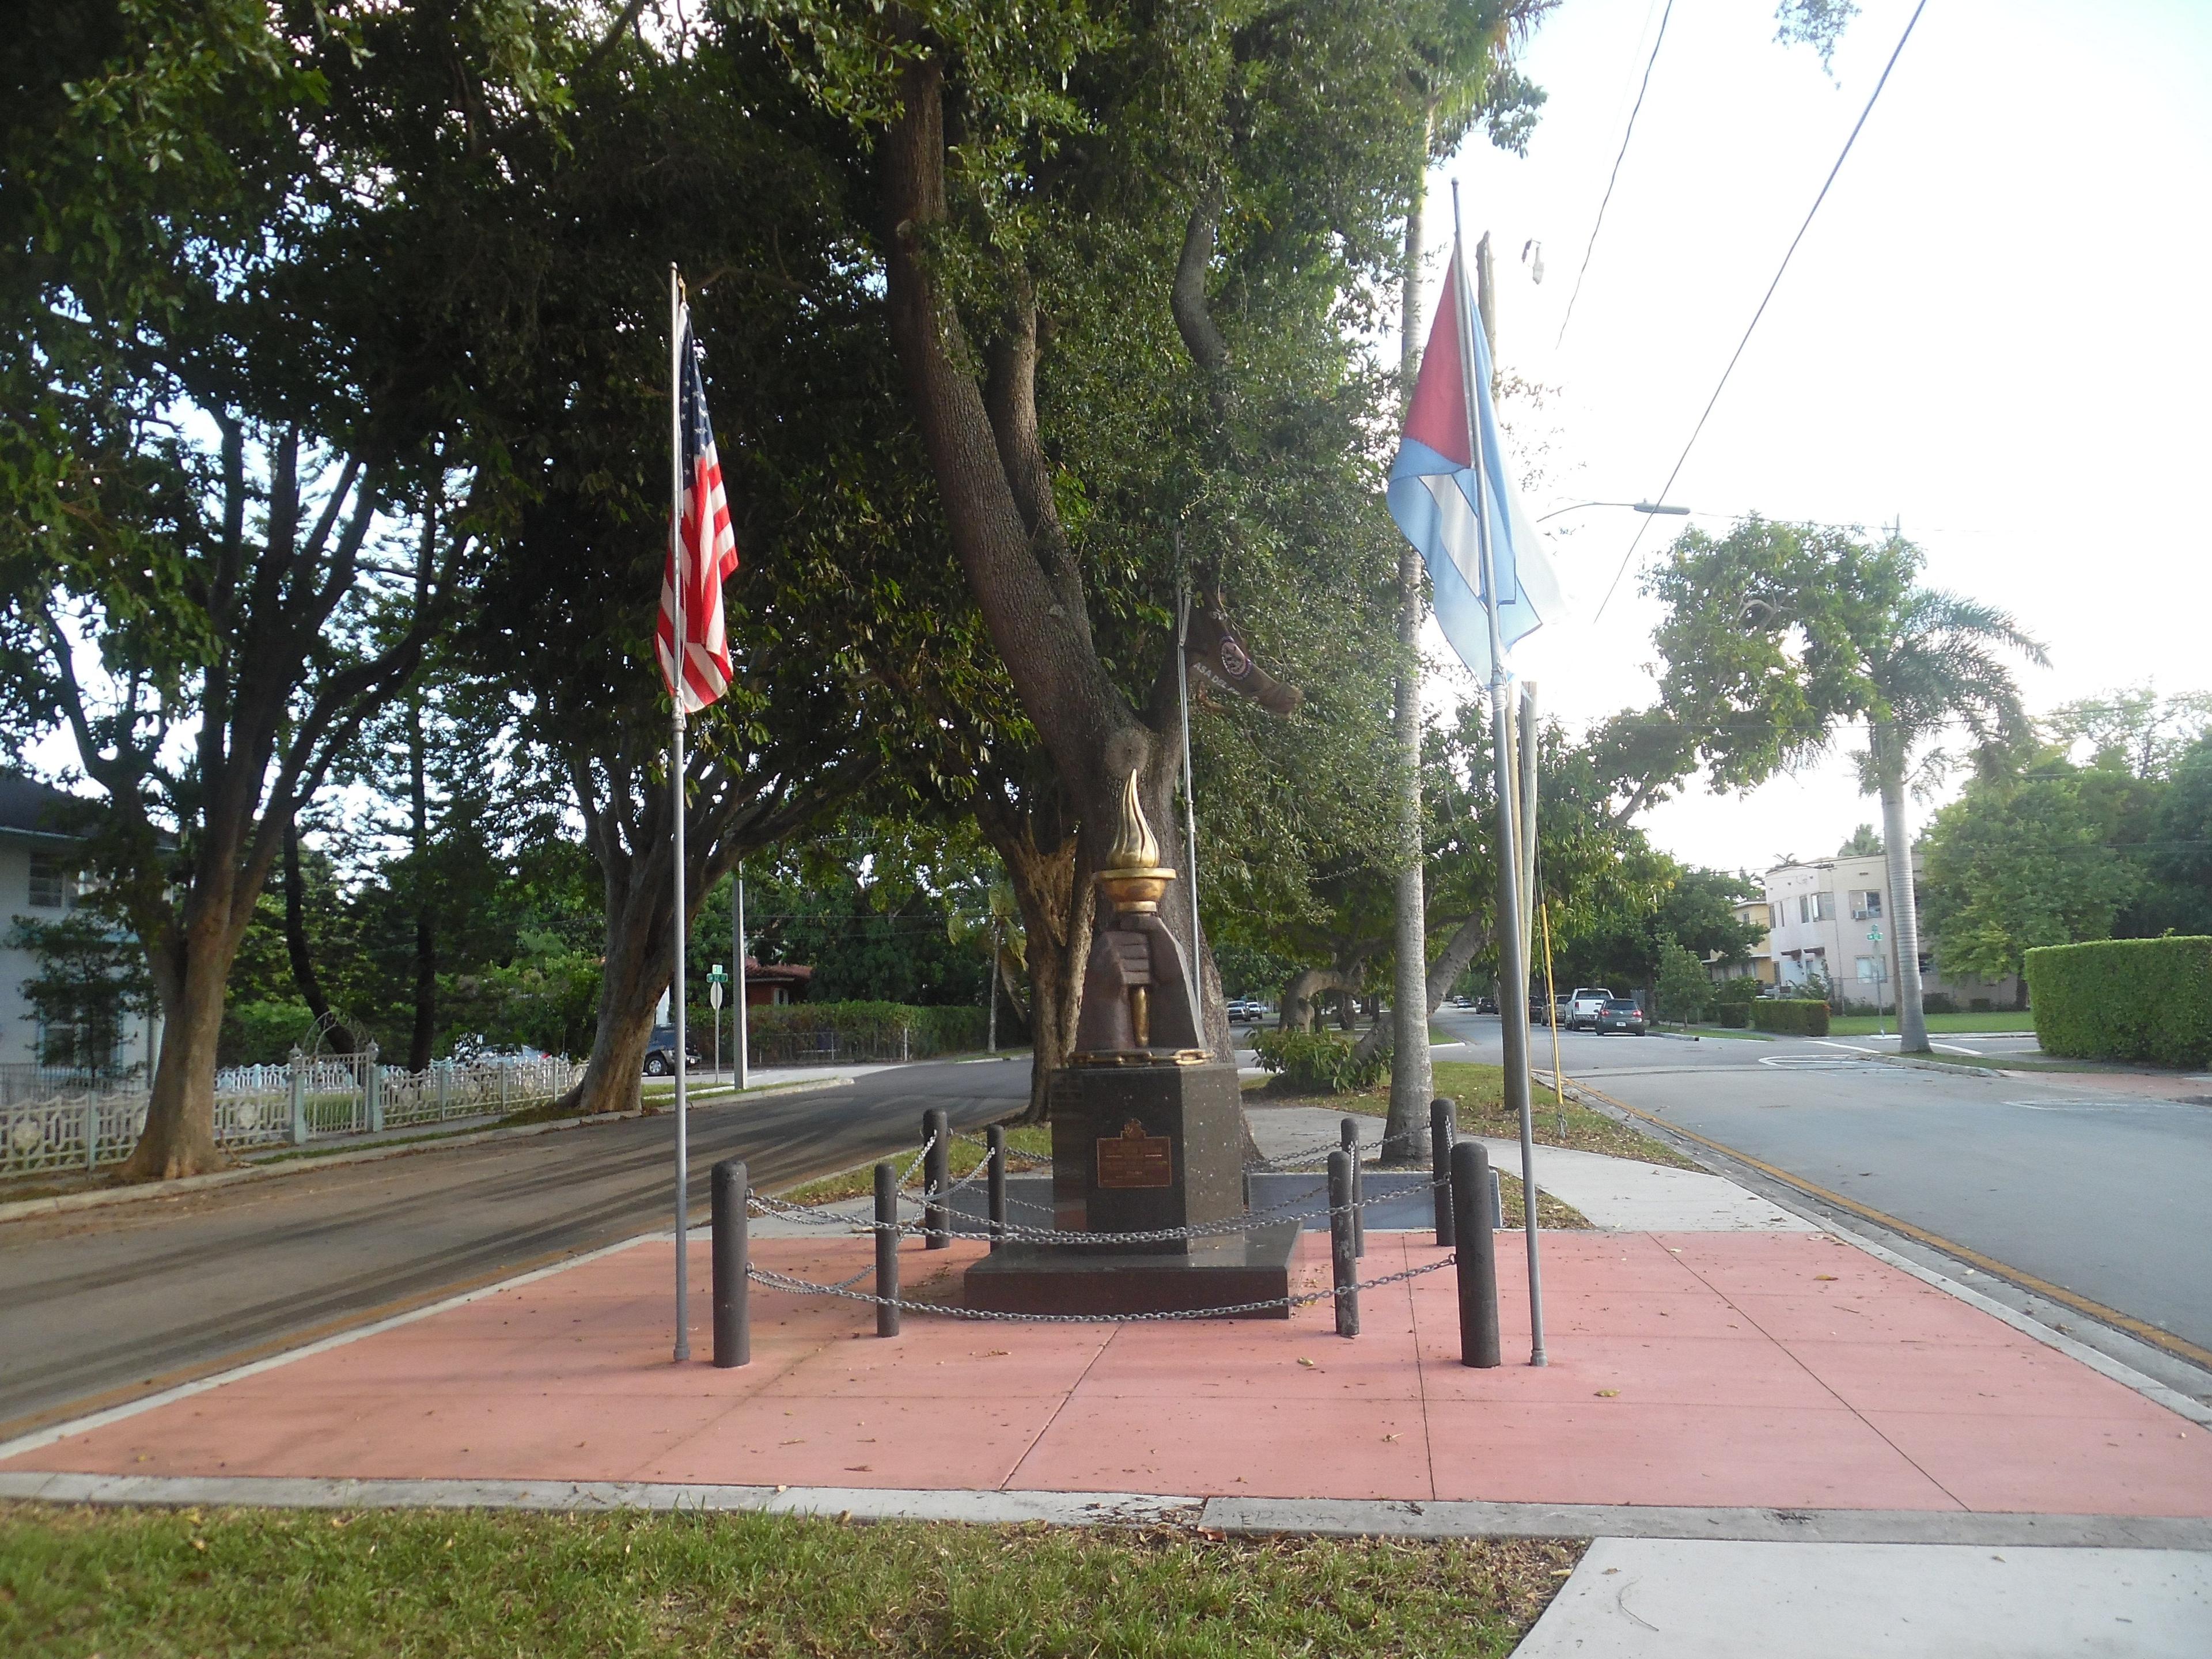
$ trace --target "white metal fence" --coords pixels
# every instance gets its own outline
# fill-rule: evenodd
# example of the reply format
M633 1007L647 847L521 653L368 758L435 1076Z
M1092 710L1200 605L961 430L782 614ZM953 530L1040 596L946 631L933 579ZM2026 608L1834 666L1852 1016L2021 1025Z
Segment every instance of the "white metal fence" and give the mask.
M216 1077L215 1128L217 1143L231 1150L289 1144L507 1113L553 1100L572 1085L583 1067L560 1057L437 1062L421 1073L378 1063L374 1048L360 1055L295 1056L291 1065L226 1068ZM117 1086L61 1086L40 1097L0 1102L0 1176L70 1169L90 1170L126 1158L143 1128L149 1096L143 1080Z

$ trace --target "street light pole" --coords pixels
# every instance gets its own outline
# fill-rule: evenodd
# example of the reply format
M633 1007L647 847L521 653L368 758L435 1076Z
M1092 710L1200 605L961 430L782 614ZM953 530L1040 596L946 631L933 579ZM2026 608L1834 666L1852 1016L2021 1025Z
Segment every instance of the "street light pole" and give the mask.
M1571 504L1538 516L1533 522L1540 523L1568 513L1594 507L1620 508L1650 515L1685 516L1692 512L1688 507L1640 501L1636 502L1592 501Z

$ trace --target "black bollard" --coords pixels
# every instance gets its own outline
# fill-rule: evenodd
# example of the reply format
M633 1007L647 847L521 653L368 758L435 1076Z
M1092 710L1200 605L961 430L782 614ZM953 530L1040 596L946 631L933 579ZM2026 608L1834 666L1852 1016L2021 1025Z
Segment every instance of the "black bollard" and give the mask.
M1358 1119L1346 1115L1340 1121L1340 1144L1349 1160L1352 1182L1350 1202L1355 1206L1352 1211L1352 1241L1356 1257L1364 1257L1364 1209L1359 1206L1364 1200L1364 1179L1359 1146L1360 1127Z
M1431 1167L1433 1187L1436 1243L1438 1248L1449 1248L1455 1243L1449 1167L1450 1151L1455 1138L1455 1103L1449 1097L1438 1097L1431 1103Z
M898 1231L898 1173L892 1162L878 1163L874 1170L876 1296L895 1301L899 1295ZM894 1337L900 1333L900 1310L894 1305L879 1304L876 1312L878 1337Z
M951 1135L947 1111L933 1108L924 1113L923 1133L927 1148L924 1159L925 1208L924 1212L925 1248L930 1249L950 1248L950 1218L945 1196L950 1185L949 1169Z
M1474 1139L1456 1143L1450 1153L1460 1322L1463 1366L1493 1369L1501 1364L1493 1236L1488 1208L1491 1184L1486 1149Z
M728 1158L714 1165L711 1171L713 1365L725 1369L745 1366L750 1361L748 1213L747 1210L748 1174L744 1161Z
M1328 1161L1335 1328L1338 1335L1352 1339L1360 1333L1357 1285L1356 1211L1349 1207L1353 1202L1355 1182L1350 1155L1340 1150L1329 1154Z
M988 1224L991 1251L996 1252L1003 1246L1007 1215L1006 1132L1002 1126L993 1125L987 1130L989 1170L988 1179Z

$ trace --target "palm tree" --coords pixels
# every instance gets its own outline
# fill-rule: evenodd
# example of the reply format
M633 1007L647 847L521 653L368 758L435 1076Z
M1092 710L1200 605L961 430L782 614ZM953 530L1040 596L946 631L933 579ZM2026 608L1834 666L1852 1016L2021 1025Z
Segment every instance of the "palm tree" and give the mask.
M1905 814L1908 781L1927 787L1948 769L1953 759L1941 749L1927 753L1915 774L1913 752L1949 726L1962 726L1984 763L2029 738L2033 727L2005 653L2016 653L2038 667L2049 665L2046 650L2002 610L1954 594L1916 586L1903 593L1883 637L1864 646L1862 669L1874 692L1868 749L1858 757L1863 789L1880 795L1895 935L1900 1053L1929 1053L1918 961L1919 932Z

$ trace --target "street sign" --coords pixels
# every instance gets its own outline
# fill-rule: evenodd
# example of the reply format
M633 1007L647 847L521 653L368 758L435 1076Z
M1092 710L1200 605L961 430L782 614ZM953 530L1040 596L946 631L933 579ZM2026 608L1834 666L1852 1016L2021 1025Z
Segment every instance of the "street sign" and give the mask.
M1869 929L1866 936L1869 942L1879 944L1881 940L1882 935L1880 927L1876 927Z
M723 1005L725 988L728 982L728 977L722 964L718 963L713 965L708 976L710 1001L714 1009L719 1011Z

